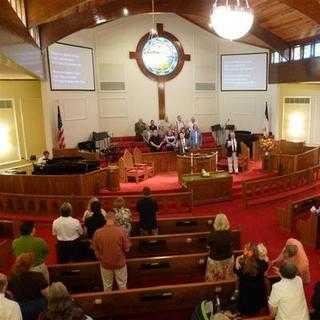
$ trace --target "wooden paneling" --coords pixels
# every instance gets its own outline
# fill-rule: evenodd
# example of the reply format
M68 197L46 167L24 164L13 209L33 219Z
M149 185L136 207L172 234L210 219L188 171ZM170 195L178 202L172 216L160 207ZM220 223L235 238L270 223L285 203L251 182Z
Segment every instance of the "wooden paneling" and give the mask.
M64 175L28 175L0 174L0 193L24 194L33 195L93 195L98 193L100 189L105 186L106 173L106 169L101 169L86 174Z

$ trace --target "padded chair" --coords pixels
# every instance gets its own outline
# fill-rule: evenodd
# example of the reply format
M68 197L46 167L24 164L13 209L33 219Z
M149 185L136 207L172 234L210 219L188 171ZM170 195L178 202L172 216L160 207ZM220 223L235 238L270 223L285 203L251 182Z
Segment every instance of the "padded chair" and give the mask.
M146 168L142 166L136 166L134 163L133 157L131 153L126 149L123 156L120 158L119 163L120 168L123 168L124 180L126 182L128 182L129 178L134 178L136 182L137 184L141 178L142 181L148 178L148 173Z
M142 153L140 149L136 147L135 147L133 152L134 162L135 166L145 168L147 171L148 177L150 177L154 176L154 162L147 162L143 161Z

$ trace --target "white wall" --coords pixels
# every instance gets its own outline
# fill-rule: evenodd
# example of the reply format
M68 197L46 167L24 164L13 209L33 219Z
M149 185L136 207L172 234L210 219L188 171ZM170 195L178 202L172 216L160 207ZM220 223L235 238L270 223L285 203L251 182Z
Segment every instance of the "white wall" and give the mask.
M73 146L78 142L88 137L91 132L97 129L106 130L117 136L134 135L134 123L140 118L150 121L151 119L158 120L158 95L157 84L143 75L135 60L129 59L129 51L135 51L138 41L152 27L152 19L150 15L141 15L121 19L92 29L82 31L62 40L64 42L90 46L95 48L96 58L96 93L60 92L50 92L48 85L44 86L49 115L54 118L49 121L55 129L56 121L54 111L58 102L62 105L67 146ZM235 123L238 129L246 129L255 132L262 132L264 115L265 101L269 102L270 112L273 118L277 115L274 109L277 93L277 87L271 87L265 92L235 92L221 93L219 88L220 84L220 53L236 53L265 51L265 50L242 44L224 41L205 31L191 23L173 14L156 15L156 23L164 23L164 29L173 34L180 40L186 53L191 54L191 62L185 62L184 67L178 77L166 83L166 112L169 117L170 121L174 121L177 114L181 114L187 121L192 116L196 116L203 131L209 131L210 126L219 122L224 123L230 117L230 123ZM124 81L126 87L123 92L101 91L99 87L99 80L108 81ZM196 81L201 82L216 82L216 91L199 91L194 90ZM83 106L87 103L87 109Z

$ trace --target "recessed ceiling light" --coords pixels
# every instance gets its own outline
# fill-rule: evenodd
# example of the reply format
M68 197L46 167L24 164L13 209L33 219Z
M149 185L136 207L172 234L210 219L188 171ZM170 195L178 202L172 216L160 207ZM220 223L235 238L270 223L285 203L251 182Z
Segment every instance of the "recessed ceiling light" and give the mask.
M125 6L122 10L123 17L124 16L128 16L129 15L129 11Z

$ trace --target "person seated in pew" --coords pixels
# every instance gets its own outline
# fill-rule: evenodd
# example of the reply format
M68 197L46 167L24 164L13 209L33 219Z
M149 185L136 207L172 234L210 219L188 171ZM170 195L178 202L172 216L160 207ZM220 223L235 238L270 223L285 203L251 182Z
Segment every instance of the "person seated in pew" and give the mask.
M176 142L177 144L176 138L172 130L168 131L164 138L165 147L167 151L174 151L174 150L176 146Z
M86 230L86 234L88 239L92 239L93 236L96 230L104 226L106 222L105 216L102 213L101 203L98 201L92 201L90 205L90 212L92 212L92 215L91 215L85 219L84 223Z
M249 243L245 245L243 255L238 257L235 264L234 271L238 277L238 285L239 289L238 302L238 310L242 316L252 316L258 313L262 309L267 306L267 291L265 281L265 273L268 268L268 262L264 259L260 259L257 247L255 244Z
M48 283L42 273L31 271L32 266L34 263L34 253L24 253L17 257L11 272L8 283L8 290L12 295L12 296L18 303L20 307L23 319L24 320L33 320L37 319L40 313L45 310L47 302L46 298L48 294ZM0 311L0 319L1 317L1 309Z
M152 131L152 134L149 140L149 145L152 152L160 152L164 143L163 139L159 135L157 130L153 130L155 131Z
M277 259L273 260L271 265L277 268L283 263L289 261L295 264L298 269L299 275L302 279L303 283L306 284L310 283L309 261L303 246L301 242L293 238L287 239L287 241L283 249Z
M94 202L99 202L98 198L94 197L91 197L93 198L89 198L91 199L89 200L87 209L84 213L82 220L84 222L86 218L87 218L93 215L93 212L91 210L91 203ZM102 207L101 209L101 213L102 213L105 218L106 216L106 212Z
M222 214L218 214L215 218L212 229L208 237L208 245L210 249L210 253L207 261L206 274L206 281L215 281L229 279L234 277L233 268L234 263L233 250L233 245L232 232L230 229L230 225L226 215Z
M35 254L34 264L32 267L32 271L41 272L49 284L49 274L48 269L45 263L45 261L48 255L49 251L47 243L41 238L35 236L36 230L34 221L26 221L21 224L20 229L20 237L16 239L12 242L12 251L15 257L17 257L21 254L31 252Z
M310 313L310 320L319 320L320 318L320 282L317 282L314 287L313 296L312 294L311 303L312 309Z
M183 155L187 153L191 148L189 140L186 138L184 133L182 132L180 132L179 135L179 137L177 141L176 147L176 151L179 155Z
M320 200L317 200L313 206L311 207L310 212L317 215L320 215Z
M48 292L48 304L46 310L40 314L38 320L92 320L92 318L86 315L80 306L77 305L70 295L67 289L63 283L59 282L55 282L50 285Z
M40 165L45 165L48 161L50 159L50 155L49 151L45 150L42 155L37 161L37 164Z
M114 278L115 278L119 290L125 290L127 287L127 276L126 253L129 252L130 246L128 235L122 226L116 225L113 212L109 212L107 215L107 221L105 226L95 232L93 239L93 247L96 256L100 264L101 275L104 288L105 291L112 291Z
M154 121L155 120L152 120L150 121L149 130L152 131L158 130L158 128Z
M132 216L130 208L126 208L126 204L124 199L123 197L119 197L114 200L113 205L113 210L115 214L115 217L116 223L124 228L129 236L132 228Z
M14 301L9 299L5 296L8 284L7 276L1 273L0 274L0 319L3 320L23 320L20 307L18 303Z
M139 214L139 219L140 231L141 235L158 235L157 213L159 209L156 199L151 197L151 189L148 187L143 187L143 198L139 199L137 203L136 208Z
M83 234L83 230L79 220L72 217L72 207L70 203L64 202L60 208L60 212L61 216L54 220L52 227L52 234L57 237L57 243L56 247L57 249L57 253L58 263L66 263L76 261L78 261L80 256L80 238Z
M309 313L304 291L302 279L298 275L298 270L294 263L287 261L280 266L280 272L281 280L273 284L270 296L268 302L271 316L278 320L309 320Z

